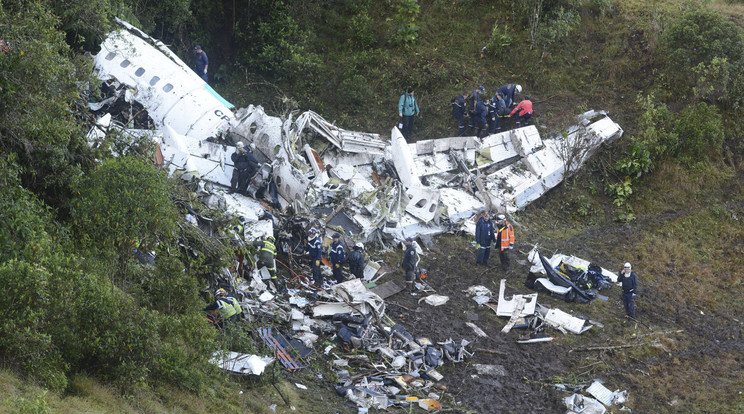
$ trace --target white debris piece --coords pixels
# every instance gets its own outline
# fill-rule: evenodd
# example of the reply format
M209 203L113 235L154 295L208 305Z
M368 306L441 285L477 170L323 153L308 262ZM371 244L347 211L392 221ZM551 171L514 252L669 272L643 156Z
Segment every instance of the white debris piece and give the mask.
M547 259L551 267L555 268L562 262L569 264L569 265L583 269L587 269L591 262L574 256L569 256L557 253L550 258ZM545 270L539 257L537 247L535 247L528 253L528 260L532 265L529 272L536 273L546 274ZM602 275L614 283L617 282L618 278L617 274L602 267Z
M532 315L535 313L537 294L535 293L527 295L514 294L510 300L505 300L505 286L506 280L502 278L500 286L498 305L496 312L498 316L512 316L517 305L522 298L526 301L523 309L517 316L527 316Z
M433 294L420 299L419 300L418 302L424 301L426 303L432 306L440 306L446 303L449 299L449 298L450 297L441 295Z
M603 414L606 412L606 408L598 401L592 398L586 397L580 394L574 394L565 398L564 402L567 408L572 412L584 414Z
M566 330L575 334L580 334L590 329L594 325L584 326L586 321L583 319L575 317L559 309L549 309L544 317L546 322L555 327L567 329Z
M214 364L223 369L234 374L243 375L253 374L254 375L261 375L267 365L274 361L274 358L266 357L260 357L256 355L233 352L221 353L223 352L215 352L210 361Z
M467 322L465 325L471 328L476 334L477 335L481 337L488 337L488 336L483 330L473 323L471 322Z

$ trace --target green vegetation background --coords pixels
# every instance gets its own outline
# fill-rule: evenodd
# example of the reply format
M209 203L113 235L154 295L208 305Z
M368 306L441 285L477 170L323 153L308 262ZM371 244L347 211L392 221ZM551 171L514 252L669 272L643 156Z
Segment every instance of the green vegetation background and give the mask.
M182 221L186 205L197 205L190 192L151 165L152 145L112 134L94 148L84 138L92 122L85 103L96 95L91 62L83 52L95 53L116 15L160 39L190 63L193 44L200 44L209 55L212 86L236 105L262 104L269 112L285 116L296 110L312 109L345 128L387 134L397 120L396 100L406 87L415 86L422 111L414 133L418 139L453 135L450 98L484 84L490 96L502 84L519 82L534 99L537 124L544 134L558 133L585 109L605 109L626 131L625 139L600 154L580 176L565 184L571 195L559 195L554 204L530 209L524 214L538 222L545 209L561 218L566 228L584 228L611 223L654 223L653 216L679 210L682 218L659 225L660 239L642 231L629 247L644 248L636 259L660 278L689 276L683 271L670 273L668 266L682 252L699 259L696 274L724 280L706 296L689 286L687 293L712 306L731 289L741 290L741 275L731 269L740 264L742 231L734 212L740 212L741 111L744 88L744 8L738 1L546 0L351 0L319 1L245 0L89 1L0 0L0 37L5 43L0 59L0 237L0 356L6 371L4 407L21 407L28 412L60 411L65 398L100 393L126 396L101 411L199 411L205 407L233 410L246 406L235 391L240 385L226 383L207 361L217 344L250 351L253 344L234 332L216 333L198 313L207 298L200 295L206 276L228 263L231 249L226 239L211 240ZM143 267L133 261L132 250L141 243L160 254L156 267ZM690 243L686 229L702 225L725 237L696 236L699 243ZM707 398L692 399L684 409L691 413L713 407ZM720 312L741 312L739 299L723 307ZM659 284L659 291L671 298L685 296ZM741 398L731 398L723 410L741 408ZM740 375L725 383L724 391L742 382ZM229 219L206 211L226 229ZM266 387L260 380L251 387Z

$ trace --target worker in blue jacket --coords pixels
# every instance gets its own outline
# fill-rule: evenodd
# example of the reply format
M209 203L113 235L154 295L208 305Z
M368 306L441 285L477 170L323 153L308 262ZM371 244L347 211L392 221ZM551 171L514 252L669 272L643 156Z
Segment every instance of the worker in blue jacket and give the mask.
M349 263L350 271L357 279L362 279L365 266L366 265L363 251L364 247L362 243L358 242L353 248L349 255Z
M516 101L515 95L522 93L522 86L517 84L518 85L512 84L507 84L500 87L497 92L501 94L503 98L507 108L511 107L512 104L517 102Z
M489 212L485 211L477 221L475 233L478 250L478 255L476 264L481 264L484 266L488 266L488 262L490 255L491 244L495 239L495 233L493 223L490 218Z
M458 126L458 136L464 136L466 128L465 119L465 115L467 107L467 102L468 94L464 93L455 97L451 99L452 109L452 116L456 119Z
M480 138L486 130L487 119L487 115L488 111L486 102L482 96L480 96L478 101L475 106L476 120L477 132L476 136Z
M637 288L637 276L632 270L630 263L625 263L624 268L619 273L619 280L622 285L622 298L626 315L635 319L635 299Z
M339 233L335 233L332 237L333 239L332 243L330 247L329 257L332 265L333 276L337 283L341 283L344 281L342 269L342 265L345 259L345 255L344 246L340 239L341 235Z
M500 117L509 113L505 102L502 95L498 92L491 100L489 104L489 133L493 134L497 133L501 131L500 121Z
M313 281L314 287L320 288L323 281L323 277L320 269L322 254L322 246L320 238L319 239L317 229L311 228L308 232L308 240L305 249L309 255L311 260Z

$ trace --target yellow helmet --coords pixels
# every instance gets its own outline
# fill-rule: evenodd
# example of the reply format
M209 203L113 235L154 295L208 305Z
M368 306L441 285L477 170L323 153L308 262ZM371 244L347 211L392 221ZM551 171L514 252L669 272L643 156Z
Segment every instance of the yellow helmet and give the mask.
M222 297L227 296L227 292L225 289L221 288L220 288L215 291L215 298L219 298Z

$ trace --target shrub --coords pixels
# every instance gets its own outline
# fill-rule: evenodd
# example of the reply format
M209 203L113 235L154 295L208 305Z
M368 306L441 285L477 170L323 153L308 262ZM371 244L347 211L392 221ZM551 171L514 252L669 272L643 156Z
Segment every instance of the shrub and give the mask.
M693 86L698 89L710 87L723 92L719 99L731 102L741 102L742 96L739 92L744 76L739 69L744 62L744 30L716 12L702 9L697 9L683 14L669 25L662 35L659 52L666 57L666 71L670 79L670 88L681 96L689 95ZM712 64L716 73L730 73L732 76L707 76L702 79L712 85L699 85L699 73L711 70Z
M78 196L73 207L74 223L84 245L99 249L113 249L117 252L119 260L117 272L122 279L125 274L127 262L132 255L134 248L145 238L152 244L160 238L166 239L175 232L175 212L169 197L170 192L165 175L159 171L149 162L129 157L121 157L104 161L100 167L83 180L78 190Z
M679 151L680 159L689 167L710 159L714 159L721 155L724 138L722 118L716 107L701 102L687 107L679 114L674 131L675 135L679 137Z
M396 13L393 20L397 26L395 40L405 45L412 45L418 38L418 24L415 22L420 13L420 7L417 0L399 0L399 1L396 7Z

